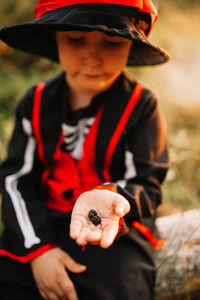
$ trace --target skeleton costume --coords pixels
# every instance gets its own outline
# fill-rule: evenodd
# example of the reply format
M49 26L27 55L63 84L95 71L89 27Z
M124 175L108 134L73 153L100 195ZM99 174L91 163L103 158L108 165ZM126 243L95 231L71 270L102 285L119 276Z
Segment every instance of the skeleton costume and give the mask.
M69 273L75 286L80 300L97 299L101 300L132 299L152 299L155 274L152 256L153 250L152 241L143 235L134 224L138 222L144 224L153 230L157 207L161 202L161 193L160 186L164 179L169 165L166 128L158 101L151 91L143 87L124 73L119 76L110 88L94 97L90 106L73 111L70 106L68 88L64 72L49 80L40 83L29 90L19 104L16 111L16 125L9 145L8 156L0 168L0 186L3 197L2 206L2 217L4 229L0 242L0 299L41 299L34 282L29 263L34 258L55 247L60 247L80 263L87 265L87 272L80 274ZM124 218L124 222L129 228L129 233L115 240L112 246L105 250L89 244L84 252L69 236L69 228L71 211L78 196L85 191L93 189L99 185L104 188L113 187L130 202L131 210ZM38 28L51 35L51 31L47 27L53 14L57 15L55 19L60 22L55 29L63 30L62 15L69 19L64 21L72 30L91 30L91 26L97 30L104 31L96 20L90 20L90 24L83 19L83 11L95 10L98 16L99 4L90 7L92 1L69 1L52 1L40 0L36 7L36 20L26 24L3 29L0 33L0 37L12 46L56 60L57 54L53 45L48 52L41 44L40 53L37 47L28 49L26 43L20 46L20 30L27 34L32 33L32 39L37 39ZM133 23L135 36L138 40L138 55L135 59L133 49L128 64L154 64L166 61L169 57L164 51L151 45L140 32ZM142 25L149 24L149 12L155 11L150 1L96 1L102 5L101 15L108 8L108 14L111 15L110 8L115 7L114 19L118 13L116 8L133 8L135 21L137 11L140 15L144 13ZM118 27L118 31L110 28L112 24L107 23L106 34L115 35L125 31ZM76 26L75 14L83 23ZM149 55L142 61L143 53L146 48ZM142 12L141 2L146 11ZM151 28L146 27L146 35ZM15 295L11 292L15 285ZM84 21L90 28L83 25ZM17 41L14 34L18 33Z

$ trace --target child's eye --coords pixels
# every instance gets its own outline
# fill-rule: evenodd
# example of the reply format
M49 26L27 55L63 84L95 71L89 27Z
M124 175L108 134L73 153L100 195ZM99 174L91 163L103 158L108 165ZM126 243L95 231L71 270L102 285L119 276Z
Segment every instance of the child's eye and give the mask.
M84 38L82 37L79 38L67 37L70 42L74 43L78 43L84 41Z
M104 43L105 44L112 47L113 45L113 47L117 47L121 45L121 42L117 41L113 41L105 40Z

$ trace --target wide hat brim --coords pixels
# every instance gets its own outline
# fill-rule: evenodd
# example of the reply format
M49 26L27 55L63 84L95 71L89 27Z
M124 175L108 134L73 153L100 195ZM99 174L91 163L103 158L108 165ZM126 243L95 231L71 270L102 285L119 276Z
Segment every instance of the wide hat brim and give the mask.
M132 66L145 65L154 65L161 64L168 61L169 57L168 53L159 47L152 44L141 31L131 24L127 17L121 15L94 9L84 9L80 7L63 7L49 12L37 19L25 24L7 27L0 30L0 39L1 39L10 46L23 51L40 56L45 57L57 62L59 61L58 56L57 46L55 38L54 31L69 31L73 30L82 31L99 31L111 36L120 36L133 41L133 45L131 49L128 61L128 65Z

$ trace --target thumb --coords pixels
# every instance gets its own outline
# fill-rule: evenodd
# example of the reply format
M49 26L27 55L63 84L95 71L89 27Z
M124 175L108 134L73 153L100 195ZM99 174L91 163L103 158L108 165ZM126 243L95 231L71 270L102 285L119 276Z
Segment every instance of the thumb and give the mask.
M122 217L127 214L130 210L130 206L129 202L121 195L117 194L116 193L114 202L115 210L115 214L120 217Z
M80 264L73 259L69 254L65 253L63 257L63 262L67 270L71 271L69 272L77 273L81 273L85 271L86 271L87 267L84 265Z

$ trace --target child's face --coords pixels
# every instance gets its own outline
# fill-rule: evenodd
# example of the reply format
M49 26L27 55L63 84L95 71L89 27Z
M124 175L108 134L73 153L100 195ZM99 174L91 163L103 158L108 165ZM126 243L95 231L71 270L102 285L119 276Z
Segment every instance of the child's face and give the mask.
M103 33L95 31L91 32L71 31L67 31L63 32L56 32L56 37L60 62L67 74L67 81L70 86L83 93L89 93L94 95L108 88L122 72L127 62L130 49L132 45L132 41L121 37L111 37Z

